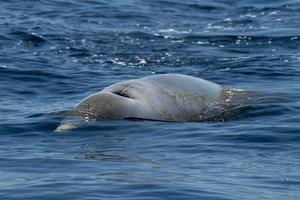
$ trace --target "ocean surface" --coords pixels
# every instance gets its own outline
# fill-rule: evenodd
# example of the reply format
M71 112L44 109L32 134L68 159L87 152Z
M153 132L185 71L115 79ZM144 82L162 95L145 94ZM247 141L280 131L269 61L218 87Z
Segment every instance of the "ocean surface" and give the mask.
M0 4L0 200L21 199L39 200L52 199L103 199L136 200L140 199L247 200L300 200L300 0L220 0L209 1L199 0L55 0L2 0ZM89 127L62 134L53 131L62 120L61 116L45 114L59 112L73 108L85 97L119 81L165 73L179 73L203 78L229 87L274 94L274 101L270 100L251 106L238 115L223 122L197 123L173 123L145 121L106 120Z

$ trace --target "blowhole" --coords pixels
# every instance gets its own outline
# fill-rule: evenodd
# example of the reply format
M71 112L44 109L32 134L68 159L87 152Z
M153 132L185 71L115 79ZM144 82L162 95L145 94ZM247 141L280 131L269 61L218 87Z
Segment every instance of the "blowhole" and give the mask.
M119 96L121 96L127 98L131 98L128 94L126 90L119 90L121 91L112 92L115 94Z

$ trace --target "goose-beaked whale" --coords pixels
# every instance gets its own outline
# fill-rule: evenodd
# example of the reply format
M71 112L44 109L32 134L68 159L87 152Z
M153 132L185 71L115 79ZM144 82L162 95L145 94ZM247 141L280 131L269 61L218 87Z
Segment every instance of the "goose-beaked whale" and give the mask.
M174 122L193 122L220 121L231 115L234 106L240 102L242 97L246 97L245 92L238 90L225 88L215 83L199 78L186 75L174 74L164 74L160 75L156 75L143 78L119 82L107 87L102 90L87 97L76 107L66 115L68 115L55 130L61 132L67 131L87 125L91 122L106 119L131 119L152 120Z

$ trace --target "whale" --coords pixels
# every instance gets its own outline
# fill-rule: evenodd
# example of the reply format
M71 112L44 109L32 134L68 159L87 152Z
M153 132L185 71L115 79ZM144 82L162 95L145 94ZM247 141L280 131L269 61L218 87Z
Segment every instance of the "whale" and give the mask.
M54 131L63 132L72 130L89 125L96 121L107 120L151 120L169 122L199 122L222 121L236 114L238 109L251 95L247 92L243 90L228 88L204 79L182 74L159 74L137 79L134 79L118 82L90 95L84 99L73 109L66 113L62 121Z

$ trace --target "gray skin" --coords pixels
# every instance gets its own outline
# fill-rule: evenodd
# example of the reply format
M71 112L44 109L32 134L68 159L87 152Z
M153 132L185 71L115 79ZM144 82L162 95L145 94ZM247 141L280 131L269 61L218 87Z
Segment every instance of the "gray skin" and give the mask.
M134 119L153 120L174 122L195 121L210 121L217 120L228 111L233 98L238 90L226 89L219 85L206 80L185 75L175 74L164 74L162 75L156 75L143 78L130 80L117 83L105 88L101 91L93 94L84 99L75 109L68 114L69 116L61 122L55 131L62 132L67 131L87 125L94 121L105 119Z

